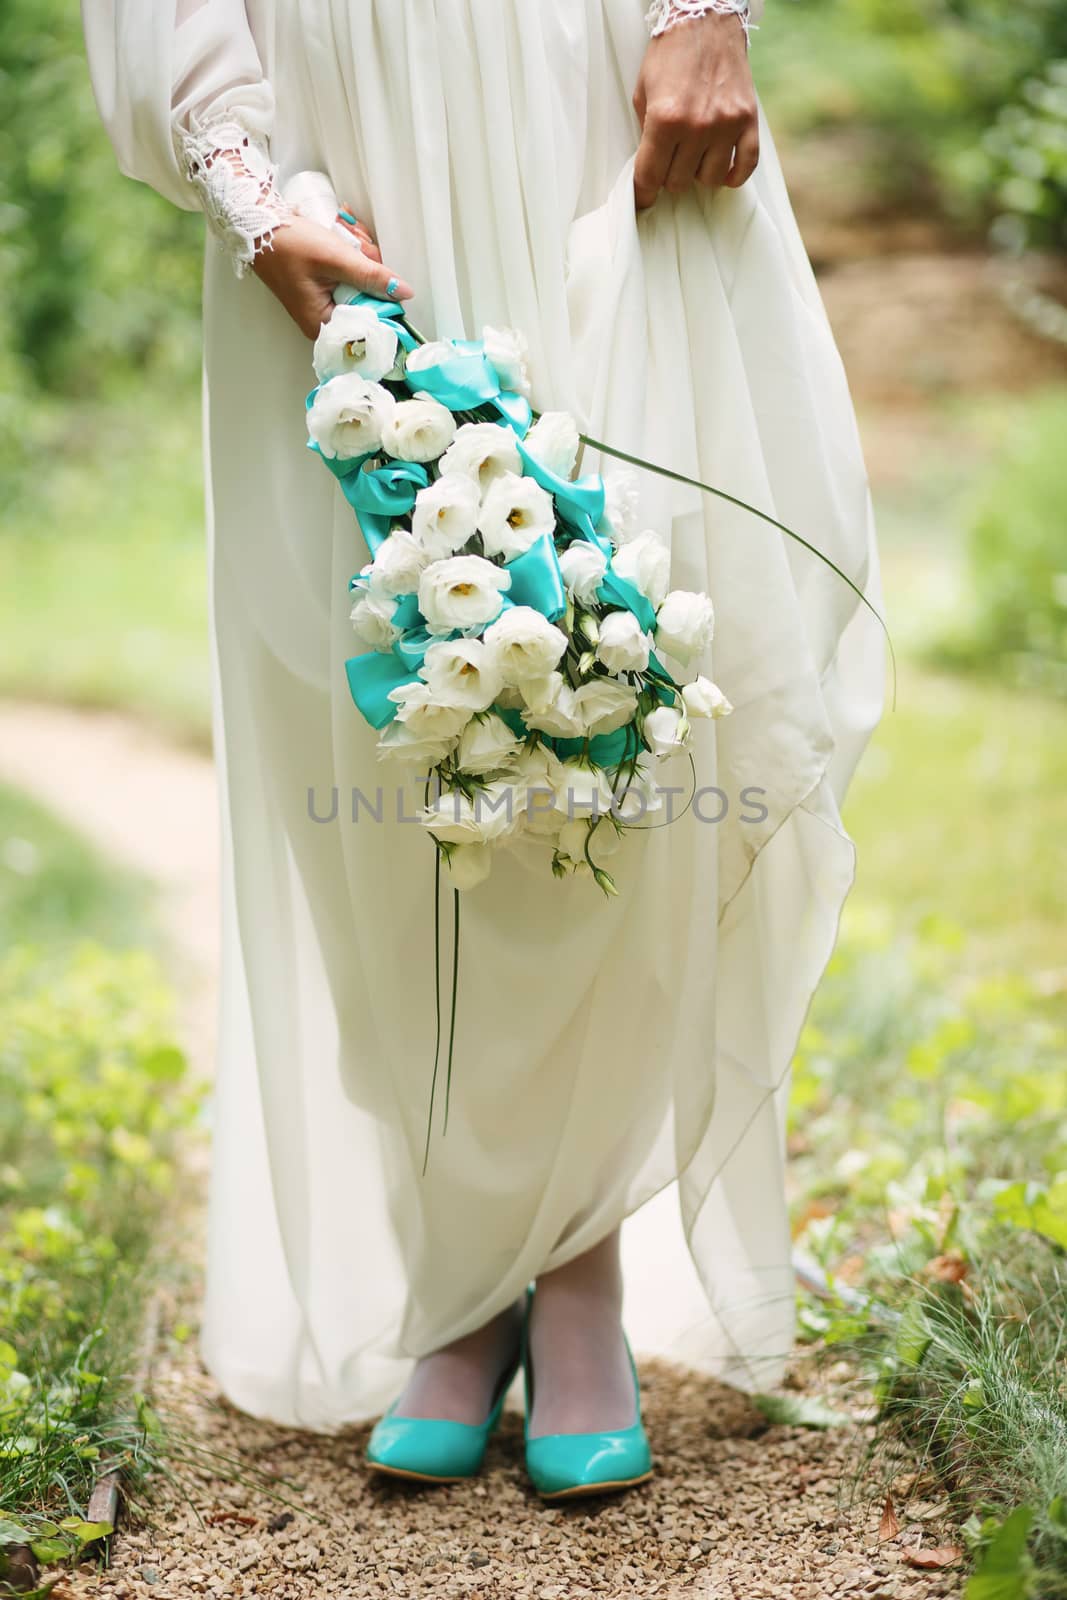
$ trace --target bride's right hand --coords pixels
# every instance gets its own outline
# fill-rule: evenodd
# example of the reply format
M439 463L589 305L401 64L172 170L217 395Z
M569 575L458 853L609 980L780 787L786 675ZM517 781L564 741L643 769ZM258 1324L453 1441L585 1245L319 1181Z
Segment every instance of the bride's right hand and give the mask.
M272 292L308 338L314 340L334 309L333 290L340 284L349 284L377 298L400 301L413 297L413 287L382 263L378 248L365 228L358 224L348 228L360 242L363 250L356 250L335 233L316 222L297 216L275 231L268 246L258 251L251 268Z

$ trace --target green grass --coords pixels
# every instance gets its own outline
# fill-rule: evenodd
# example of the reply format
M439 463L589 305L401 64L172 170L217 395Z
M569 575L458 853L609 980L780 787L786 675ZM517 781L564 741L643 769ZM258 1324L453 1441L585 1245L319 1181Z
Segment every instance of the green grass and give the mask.
M7 950L19 945L32 945L50 952L61 951L75 941L91 938L107 946L119 947L156 942L152 891L145 881L103 860L69 829L22 794L0 786L0 949Z
M29 464L9 489L0 522L0 694L130 709L155 721L179 737L205 745L208 737L207 585L197 392L187 382L136 405L132 400L93 407L72 405L38 416Z

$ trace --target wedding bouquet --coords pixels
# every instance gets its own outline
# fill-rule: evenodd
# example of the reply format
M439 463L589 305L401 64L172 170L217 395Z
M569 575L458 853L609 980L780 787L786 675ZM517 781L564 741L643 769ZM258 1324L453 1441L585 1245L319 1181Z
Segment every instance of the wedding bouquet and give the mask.
M680 678L699 663L713 636L713 607L707 594L670 589L670 551L660 534L635 528L635 491L627 477L575 476L581 438L571 415L532 412L522 335L486 327L482 341L423 341L397 307L353 292L323 327L313 353L318 385L306 400L309 442L338 480L359 522L371 559L351 581L352 623L366 650L345 663L354 704L379 734L379 755L418 764L428 784L419 821L431 833L455 889L469 889L487 878L497 849L532 841L542 846L556 876L588 874L607 895L618 891L603 863L618 847L621 834L660 806L655 774L660 763L688 747L692 718L724 716L732 707L708 677Z

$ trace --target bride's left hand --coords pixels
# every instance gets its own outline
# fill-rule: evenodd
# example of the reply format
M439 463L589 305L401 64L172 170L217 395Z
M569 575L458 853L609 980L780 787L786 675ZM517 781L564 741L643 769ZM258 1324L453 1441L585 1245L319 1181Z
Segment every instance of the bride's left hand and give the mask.
M677 196L697 184L707 188L739 187L750 177L757 164L759 152L758 106L748 61L744 28L737 14L714 12L679 23L650 41L632 101L643 131L633 174L637 209L648 209L663 189Z

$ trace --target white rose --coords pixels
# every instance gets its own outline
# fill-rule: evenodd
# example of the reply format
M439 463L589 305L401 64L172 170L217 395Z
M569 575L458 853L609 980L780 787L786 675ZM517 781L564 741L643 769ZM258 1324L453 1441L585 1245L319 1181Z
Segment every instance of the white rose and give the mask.
M572 543L558 558L566 589L581 603L587 605L592 604L597 598L597 591L607 571L607 558L597 546L586 540L580 539Z
M388 596L357 590L358 597L351 610L350 617L359 639L379 652L388 652L401 636L402 630L394 625L395 602Z
M396 359L398 340L396 332L369 307L350 305L337 305L329 322L323 324L314 346L313 365L321 384L344 373L356 373L368 381L380 380L393 369Z
M456 706L464 706L475 712L484 711L491 705L502 687L502 680L483 642L478 639L459 639L432 644L427 650L420 674L440 703Z
M556 807L556 785L563 773L563 764L545 745L538 744L524 749L512 764L510 779L515 788L518 820L525 830L538 836L554 837L567 819Z
M578 706L575 690L564 681L561 674L553 673L546 679L533 680L530 687L535 702L523 711L523 719L529 728L557 738L580 738L585 736L585 724Z
M459 428L454 441L439 463L442 475L458 475L472 479L483 493L496 478L506 473L522 474L522 463L513 432L508 426L494 423L466 423Z
M639 499L639 483L636 471L622 466L604 477L605 491L605 512L598 531L605 531L617 546L628 541L636 533Z
M380 545L368 570L372 589L377 595L393 597L417 592L420 578L429 558L410 532L398 528Z
M397 719L420 738L441 741L457 738L473 714L469 707L442 704L435 697L426 682L416 681L401 685L390 692L389 699L398 705Z
M676 590L668 594L658 609L656 641L658 646L684 664L688 663L706 649L713 637L714 617L712 601L703 593Z
M492 482L484 497L478 523L486 554L509 560L526 553L541 535L553 533L556 521L553 497L532 479L508 472Z
M660 706L651 712L644 720L644 733L646 741L656 756L665 757L684 747L685 741L684 733L685 725L683 718L677 709L671 706Z
M522 749L524 742L516 737L503 719L492 714L472 721L463 732L456 754L457 765L462 772L478 776L504 768Z
M479 556L465 555L434 562L424 570L419 586L419 608L431 633L446 633L481 629L500 614L502 593L511 586L510 574Z
M483 342L486 358L493 369L503 389L528 397L530 393L530 385L526 361L528 349L524 336L519 331L508 329L497 329L486 325L483 329Z
M330 459L354 459L380 449L384 430L395 413L397 403L386 389L353 373L332 378L318 389L307 415L308 433L323 455Z
M492 849L487 843L474 843L454 846L447 856L447 868L452 886L462 892L476 887L488 878L492 865Z
M599 625L599 640L595 656L611 673L647 670L652 644L650 636L642 630L635 616L629 610L612 611L602 619Z
M382 429L382 447L393 458L419 463L434 461L446 451L455 438L456 424L451 412L444 406L426 395L396 403L393 414Z
M590 736L610 734L626 726L635 719L638 696L632 687L609 678L594 678L580 686L575 693L576 708L584 726L583 731Z
M506 684L520 685L527 679L544 677L553 671L566 651L568 642L565 634L534 609L526 606L515 606L509 608L485 633L485 643Z
M480 503L480 496L477 486L471 479L456 475L440 476L432 485L419 491L415 503L412 520L412 531L419 542L433 559L442 559L460 550L476 534Z
M401 721L394 719L385 729L379 738L377 752L379 760L394 759L418 764L424 772L437 767L450 755L457 742L455 734L445 737L420 733Z
M498 783L477 792L471 800L460 790L445 790L419 814L419 819L441 842L463 845L478 842L487 843L513 830L517 819L517 804L515 792L508 784Z
M705 676L698 676L695 681L683 687L682 694L687 713L692 718L708 717L719 718L731 714L733 707L721 689Z
M654 609L662 604L668 592L670 579L670 551L658 534L649 530L626 543L615 554L612 565L617 574L631 583L647 598Z
M523 442L527 451L539 464L558 477L569 480L574 472L580 443L576 422L568 412L545 412L529 430Z

